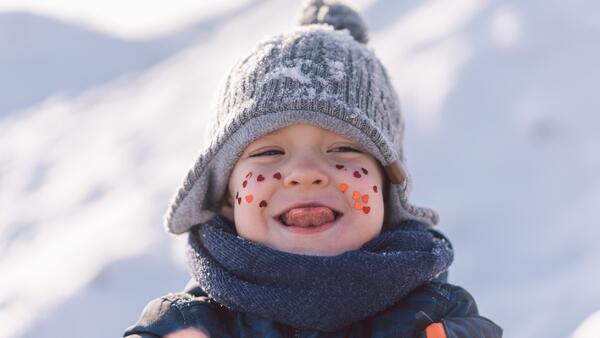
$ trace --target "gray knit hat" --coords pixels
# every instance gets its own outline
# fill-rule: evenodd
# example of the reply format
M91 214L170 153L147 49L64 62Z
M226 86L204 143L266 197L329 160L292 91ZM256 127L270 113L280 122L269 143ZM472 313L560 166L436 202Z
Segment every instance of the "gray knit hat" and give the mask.
M274 36L258 44L252 52L240 60L231 70L218 95L216 103L216 117L208 134L208 141L171 203L165 221L168 231L178 234L188 231L193 225L207 221L217 213L228 185L229 174L246 146L258 138L275 130L296 123L310 124L341 134L362 146L376 158L384 168L390 183L385 201L385 222L390 225L409 219L421 221L431 226L438 222L437 213L432 210L413 206L407 200L411 180L404 168L402 144L404 129L398 98L385 69L373 52L366 44L368 39L364 22L358 13L345 5L314 0L307 3L300 19L300 26L291 32Z

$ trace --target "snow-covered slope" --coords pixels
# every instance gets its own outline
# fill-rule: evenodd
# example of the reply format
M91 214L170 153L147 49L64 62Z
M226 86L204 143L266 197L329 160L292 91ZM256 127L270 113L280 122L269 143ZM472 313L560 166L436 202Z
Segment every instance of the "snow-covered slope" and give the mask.
M600 332L600 310L590 316L584 320L580 326L579 326L571 337L572 338L597 338Z
M600 55L600 28L589 16L596 8L589 2L570 3L552 2L498 2L462 1L463 6L437 3L415 9L386 31L401 47L386 44L391 50L382 55L396 79L408 118L408 164L416 178L415 198L438 208L442 216L442 227L454 241L457 253L451 278L474 293L483 313L495 319L506 328L506 337L567 337L583 318L600 307L600 256L597 246L600 234L595 215L600 205L600 158L598 154L600 118L600 97L596 94L600 84L600 70L595 61Z
M387 66L400 94L407 123L407 164L415 179L413 201L438 209L443 219L439 229L447 233L456 247L456 260L451 271L450 280L469 289L478 301L481 313L504 326L506 337L568 337L585 317L600 308L600 254L596 247L600 234L594 215L600 204L600 158L597 154L600 98L596 93L599 84L600 28L594 15L600 7L591 1L561 2L557 1L531 2L470 0L417 2L359 1L371 30L371 45ZM47 98L42 102L2 115L0 124L0 337L107 337L120 335L124 328L134 322L147 300L181 288L188 278L182 260L181 239L162 232L162 213L200 148L212 95L228 67L265 35L291 28L300 4L295 0L241 1L237 8L209 23L210 29L185 29L144 44L169 51L151 62L134 52L130 65L108 62L107 66L125 70L111 73L113 78L89 82L71 95L60 94L61 84L30 81L31 90ZM7 87L20 75L16 72L0 80ZM81 66L73 79L85 79L91 75ZM78 47L63 43L63 55ZM64 65L55 70L56 77L69 71ZM0 96L2 103L14 99L4 91ZM8 69L5 59L0 57L0 69ZM22 60L23 70L32 62L33 58ZM14 94L29 95L25 87ZM93 57L103 58L101 47Z
M3 94L0 104L0 116L25 108L44 99L50 91L59 91L77 93L94 86L107 82L124 73L140 71L164 58L169 51L159 44L146 44L141 41L127 41L109 36L75 25L66 23L50 18L23 12L0 13L0 45L2 49L0 56L0 90Z
M202 14L203 18L193 23L188 23L171 32L161 34L157 33L136 40L95 31L86 26L72 22L64 22L57 19L26 12L0 12L0 45L2 49L0 56L0 91L3 95L0 101L0 117L38 103L52 93L60 92L75 97L86 90L107 83L121 76L138 74L159 63L183 48L209 38L214 30L264 0L238 0L236 6L233 1L209 12L215 12L210 16Z

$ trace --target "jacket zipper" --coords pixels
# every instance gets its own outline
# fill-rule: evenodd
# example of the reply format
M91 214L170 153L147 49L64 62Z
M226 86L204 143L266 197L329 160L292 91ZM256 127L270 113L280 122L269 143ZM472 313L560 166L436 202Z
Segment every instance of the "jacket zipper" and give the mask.
M289 336L291 338L299 338L301 337L300 334L299 330L294 328L291 328L291 329Z

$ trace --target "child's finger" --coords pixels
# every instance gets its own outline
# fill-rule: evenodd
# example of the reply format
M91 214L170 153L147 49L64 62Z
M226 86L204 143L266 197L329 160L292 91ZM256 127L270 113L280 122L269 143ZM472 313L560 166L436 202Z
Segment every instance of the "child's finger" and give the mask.
M194 328L189 328L185 329L182 329L167 335L163 338L209 338L208 334L198 329Z

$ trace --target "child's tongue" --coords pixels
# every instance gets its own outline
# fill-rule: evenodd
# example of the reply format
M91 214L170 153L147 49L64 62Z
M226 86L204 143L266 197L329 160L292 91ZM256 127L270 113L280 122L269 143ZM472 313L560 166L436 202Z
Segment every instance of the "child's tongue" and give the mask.
M319 226L326 223L333 221L335 218L333 211L329 208L325 207L304 207L300 208L295 208L290 210L286 215L287 216L286 223L287 225L304 227L311 226Z

